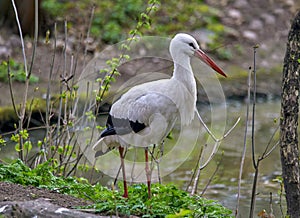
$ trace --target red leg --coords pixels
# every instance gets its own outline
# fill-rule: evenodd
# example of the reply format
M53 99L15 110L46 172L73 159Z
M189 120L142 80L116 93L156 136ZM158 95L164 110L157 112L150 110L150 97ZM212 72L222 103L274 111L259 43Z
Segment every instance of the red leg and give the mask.
M148 148L145 148L145 161L146 163L145 168L147 180L148 192L148 197L150 200L151 196L151 172L149 167L148 152Z
M123 196L124 198L128 198L128 192L126 178L125 170L124 159L124 148L120 146L119 145L119 150L121 162L122 172L123 176L124 192Z

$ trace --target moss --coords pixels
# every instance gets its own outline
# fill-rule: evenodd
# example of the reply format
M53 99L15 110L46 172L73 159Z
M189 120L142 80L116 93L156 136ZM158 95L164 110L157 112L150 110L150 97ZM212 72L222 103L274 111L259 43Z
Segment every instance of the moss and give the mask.
M0 107L0 130L3 132L7 132L15 130L17 125L19 121L19 118L15 112L13 106L3 106L5 107ZM43 99L39 99L37 98L32 101L28 101L26 105L26 114L31 114L31 116L35 116L41 118L41 114L42 115L46 113L46 101ZM20 105L17 105L16 111L20 111Z
M7 106L5 107L1 107L0 110L0 123L4 123L11 120L17 120L18 118L12 106Z

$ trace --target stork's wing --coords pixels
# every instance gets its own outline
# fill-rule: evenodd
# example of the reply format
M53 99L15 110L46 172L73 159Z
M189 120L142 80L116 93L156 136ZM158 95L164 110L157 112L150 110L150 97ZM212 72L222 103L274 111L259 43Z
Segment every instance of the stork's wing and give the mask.
M133 121L126 118L127 119L121 118L116 118L110 114L109 113L106 125L106 129L102 132L100 136L101 138L106 136L113 135L122 135L127 134L133 131L133 132L137 133L145 128L147 126L143 123L139 123L138 121Z
M174 120L178 116L178 112L176 104L170 99L166 96L158 93L148 92L129 100L125 98L121 99L114 104L110 112L107 123L107 128L102 132L101 137L115 134L119 135L123 135L127 134L131 132L138 133L143 130L150 125L153 120L153 114L159 114L164 117L167 126L173 124ZM127 111L123 110L127 107Z
M181 122L185 125L190 123L194 116L194 111L196 96L193 96L181 82L175 79L166 79L147 83L133 87L127 92L116 102L112 106L110 113L114 118L127 119L134 122L138 121L138 122L146 125L147 127L149 124L149 119L153 113L159 113L167 117L171 115L176 109L180 114Z

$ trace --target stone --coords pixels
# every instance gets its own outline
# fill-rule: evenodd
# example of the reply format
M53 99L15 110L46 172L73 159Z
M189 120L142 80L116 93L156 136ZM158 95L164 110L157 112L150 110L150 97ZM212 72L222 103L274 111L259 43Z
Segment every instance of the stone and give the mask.
M273 15L265 13L266 14L262 14L261 17L264 21L266 24L271 25L275 25L276 23L276 19Z
M235 19L241 19L242 15L240 11L236 9L229 9L228 12L228 16Z
M249 25L249 29L254 30L259 30L263 29L263 23L262 21L258 19L255 19L251 21Z
M3 59L7 59L9 55L10 57L12 53L12 50L6 46L4 45L0 45L0 58Z
M258 38L256 33L252 31L248 30L243 31L243 34L242 34L245 39L253 41L257 41Z
M103 217L105 216L94 215L96 214L82 212L77 210L73 209L64 208L54 204L50 203L48 199L39 198L35 200L20 202L22 201L12 201L0 202L0 216L7 217L47 217L51 218L62 217L69 218L67 217L78 218L96 218Z
M234 4L234 7L239 8L244 8L248 7L249 4L248 4L247 0L236 0Z

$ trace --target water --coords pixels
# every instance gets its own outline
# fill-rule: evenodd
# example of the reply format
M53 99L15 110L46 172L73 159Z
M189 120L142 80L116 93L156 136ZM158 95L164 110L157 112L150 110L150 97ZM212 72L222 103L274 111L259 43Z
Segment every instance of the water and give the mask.
M236 127L227 138L224 139L216 155L206 168L201 171L198 189L199 194L206 188L203 196L207 198L216 200L232 210L236 210L238 187L238 178L244 139L245 125L246 103L242 102L231 102L226 105L208 106L199 106L200 113L206 123L213 132L220 137L224 127L227 131L233 125L238 117L242 118ZM170 172L165 174L162 178L163 183L167 183L171 182L183 189L187 188L199 157L200 147L207 143L207 149L203 152L206 158L209 154L214 143L211 140L207 141L208 136L203 128L201 128L200 134L191 154L184 158L185 162L181 164L183 153L188 149L185 147L178 147L178 157L173 155L168 158L166 163L162 163L163 171ZM273 199L272 205L276 218L281 216L279 203L281 198L278 193L280 189L280 185L273 181L281 172L281 168L279 150L278 146L271 154L271 155L260 163L257 190L255 214L257 214L264 209L270 212L270 192L272 192ZM255 127L255 150L256 158L262 154L271 137L279 124L279 119L280 106L279 101L271 101L267 102L258 102L256 106ZM247 217L249 213L254 172L251 156L251 125L249 125L247 136L247 148L242 180L239 213L239 217ZM7 146L1 151L0 158L15 158L14 146ZM166 145L165 153L168 153L172 148L172 141L168 141ZM194 134L193 129L187 132L186 140L190 140ZM273 141L269 144L273 145L279 138L279 132L277 132ZM34 133L38 139L43 133L39 131ZM217 167L219 167L213 178L211 178ZM174 132L174 137L176 138L177 128ZM174 169L167 169L176 165ZM209 182L210 184L206 187Z
M211 129L213 131L220 128L218 124L224 122L224 118L227 122L227 129L231 127L235 121L237 117L241 117L241 120L237 126L231 133L222 143L217 154L208 166L201 172L198 193L201 193L211 179L212 174L214 173L219 161L220 166L204 194L204 197L217 200L230 209L235 210L237 202L238 184L239 171L243 147L245 128L246 103L240 102L232 102L227 105L227 114L224 113L225 107L218 107L216 111L219 112L216 119L221 122L215 122ZM272 208L276 217L280 217L281 213L279 204L280 200L279 191L281 186L274 179L281 174L281 167L279 149L278 145L273 152L264 160L260 163L259 170L259 178L257 186L256 207L254 215L264 209L270 213L270 192L272 192ZM279 140L279 131L276 132L272 141L269 141L279 125L279 119L280 105L279 101L271 101L267 102L260 102L256 104L255 125L255 152L256 158L262 155L269 142L271 147ZM247 137L247 146L245 162L243 170L239 215L241 217L245 217L249 215L252 188L254 173L251 154L251 128L252 116L250 113ZM192 174L191 170L196 164L199 152L193 153L193 157L187 161L177 170L164 179L165 182L175 182L183 188L187 187ZM211 116L209 107L199 109L203 118ZM208 119L207 124L210 124Z

